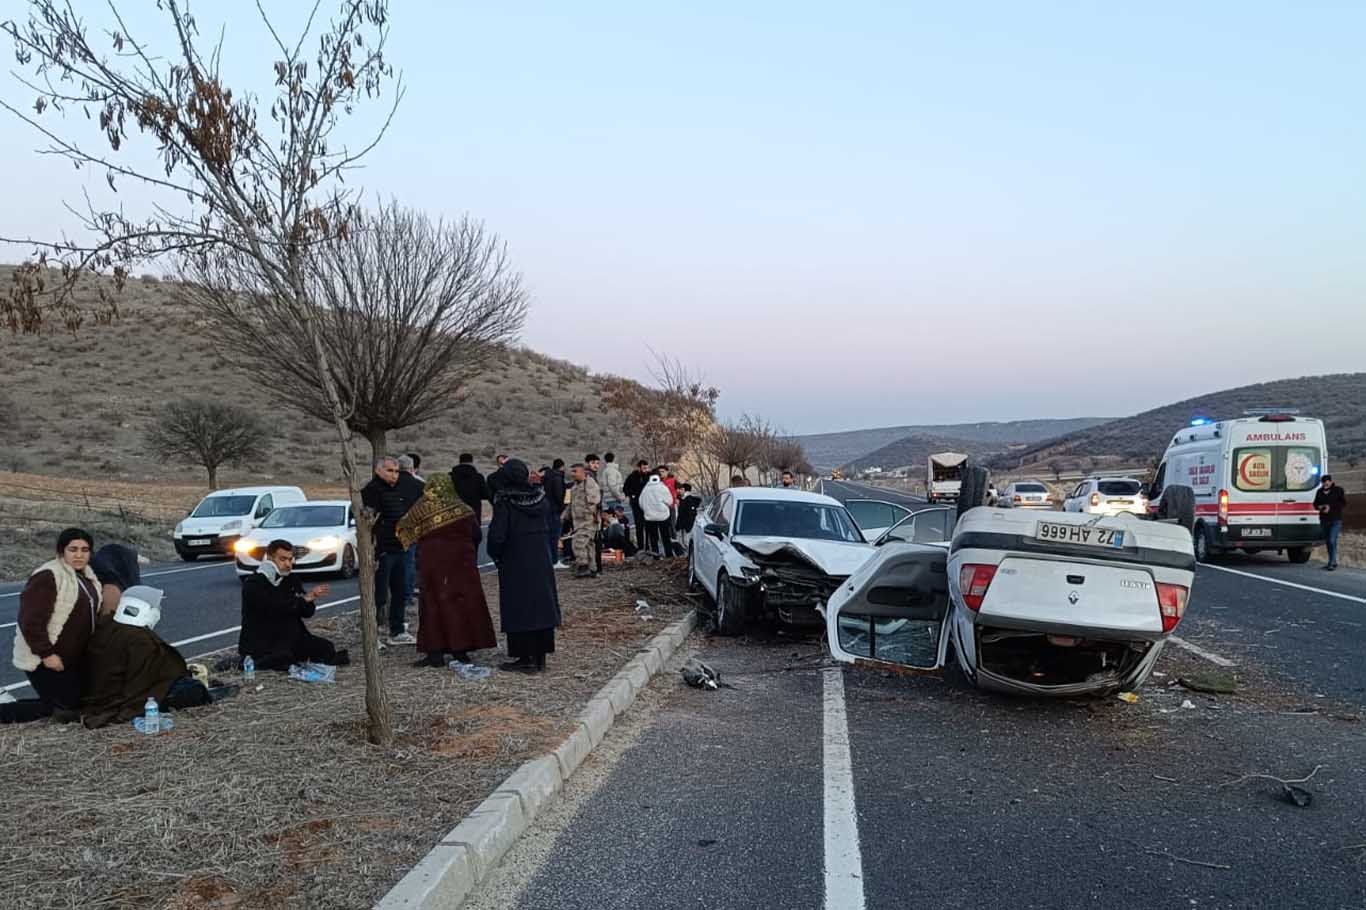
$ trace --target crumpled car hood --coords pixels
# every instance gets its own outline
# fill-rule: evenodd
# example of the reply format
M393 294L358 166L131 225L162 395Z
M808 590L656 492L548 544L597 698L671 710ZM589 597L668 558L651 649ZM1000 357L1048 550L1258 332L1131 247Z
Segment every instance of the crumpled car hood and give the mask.
M772 556L785 553L801 558L829 576L847 577L859 569L874 554L874 548L868 544L793 538L736 536L732 542L738 549L751 551L763 556Z

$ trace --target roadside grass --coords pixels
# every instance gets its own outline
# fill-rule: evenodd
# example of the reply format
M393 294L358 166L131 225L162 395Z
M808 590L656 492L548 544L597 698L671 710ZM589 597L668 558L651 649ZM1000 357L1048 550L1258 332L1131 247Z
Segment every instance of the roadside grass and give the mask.
M463 681L449 670L413 668L413 648L390 647L383 655L397 738L387 749L365 744L362 726L363 673L359 667L340 668L336 685L297 683L280 674L257 674L261 687L213 706L175 714L175 730L152 739L125 725L94 731L45 723L0 728L0 790L7 793L9 822L0 834L0 890L10 908L126 906L199 910L214 908L368 908L521 762L548 752L572 730L573 719L591 697L651 637L691 608L679 566L629 564L593 580L558 579L565 618L547 674L535 677L499 673L482 682ZM359 653L359 616L353 613L310 622L312 629ZM486 575L483 583L496 617L497 576ZM649 600L654 618L643 621L633 607L639 596ZM487 652L478 656L486 665L500 658ZM236 683L235 671L213 674Z

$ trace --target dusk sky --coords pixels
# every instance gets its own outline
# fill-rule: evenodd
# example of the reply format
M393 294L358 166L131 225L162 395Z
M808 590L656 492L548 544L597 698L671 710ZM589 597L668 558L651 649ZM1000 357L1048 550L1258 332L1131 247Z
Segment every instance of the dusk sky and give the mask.
M1303 374L1366 370L1366 119L1362 113L1366 4L1188 3L893 4L697 3L652 10L639 3L455 4L394 0L390 59L403 71L408 93L387 139L352 183L440 215L475 214L506 240L535 297L525 344L601 371L648 378L649 348L681 358L722 389L722 413L759 412L794 433L914 423L1125 414L1217 389ZM11 119L0 154L7 189L0 234L46 234L71 224L59 202L79 199L85 178L63 163L34 155L39 137ZM267 76L272 58L249 3L234 1L223 52L231 71ZM169 48L163 23L148 0L129 25L154 46ZM0 78L5 98L29 108L31 94ZM222 14L202 3L201 29L216 35ZM80 0L94 24L105 24L104 4ZM360 123L374 125L378 106L362 110Z

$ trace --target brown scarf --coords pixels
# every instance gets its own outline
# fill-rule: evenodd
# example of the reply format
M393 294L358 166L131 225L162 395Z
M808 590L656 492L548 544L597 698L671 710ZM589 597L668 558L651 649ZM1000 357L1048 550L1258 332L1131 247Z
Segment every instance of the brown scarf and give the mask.
M449 474L439 473L426 484L422 498L397 522L396 534L403 547L407 548L424 536L473 514L472 510L458 497Z

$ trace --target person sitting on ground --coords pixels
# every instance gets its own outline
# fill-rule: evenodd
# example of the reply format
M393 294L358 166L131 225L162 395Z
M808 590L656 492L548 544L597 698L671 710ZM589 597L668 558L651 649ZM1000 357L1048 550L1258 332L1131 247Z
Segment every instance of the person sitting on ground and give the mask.
M37 697L0 703L0 723L21 723L49 717L66 724L78 720L81 691L81 664L102 602L101 583L89 563L93 547L93 536L81 528L67 528L58 537L55 557L34 570L20 596L17 625L13 648L13 665L25 673Z
M603 513L602 542L605 549L620 550L627 559L633 557L637 552L628 527L624 505L619 505Z
M292 543L278 538L267 545L266 556L255 574L247 577L242 586L242 618L238 649L241 658L252 657L257 669L286 671L291 664L309 662L340 666L350 664L347 650L337 650L328 639L309 633L304 621L316 612L316 599L330 592L329 584L320 584L306 594L298 577L291 574L295 557Z
M192 676L182 655L153 631L161 616L161 590L143 586L131 586L120 592L119 605L113 615L99 615L87 651L83 677L81 710L85 727L94 729L114 723L126 723L144 712L147 698L155 698L162 710L177 710L205 705L211 702L210 690Z
M102 599L100 615L113 615L117 609L123 591L140 584L140 564L137 552L134 548L121 544L110 543L98 548L90 562L90 566L100 581L102 588Z

